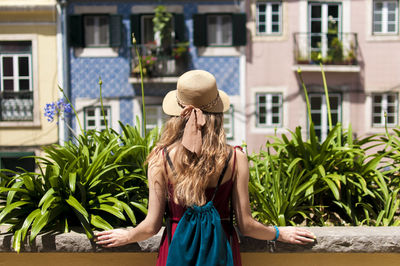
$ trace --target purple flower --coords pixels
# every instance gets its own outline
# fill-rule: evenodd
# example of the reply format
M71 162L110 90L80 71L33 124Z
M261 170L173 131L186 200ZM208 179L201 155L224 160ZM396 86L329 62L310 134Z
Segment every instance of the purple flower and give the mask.
M44 109L44 116L47 117L47 121L49 122L53 122L55 117L62 117L63 114L67 114L72 113L72 108L70 104L63 99L59 99L58 101L49 103L47 104L46 105Z

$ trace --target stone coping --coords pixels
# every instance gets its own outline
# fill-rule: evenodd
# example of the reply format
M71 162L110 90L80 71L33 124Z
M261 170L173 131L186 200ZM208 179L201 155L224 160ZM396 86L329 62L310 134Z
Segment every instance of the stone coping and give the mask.
M241 252L263 252L286 253L392 253L400 252L400 227L367 227L362 226L358 227L306 227L317 236L316 242L312 244L302 245L295 245L269 241L263 241L245 237L241 237L241 242L240 246ZM75 231L68 233L50 233L39 235L32 244L26 244L21 248L21 252L81 252L85 253L90 252L157 252L163 229L158 234L147 240L137 243L115 248L101 248L88 239L84 233ZM8 233L2 233L0 236L0 252L13 252L11 247L12 243L12 235Z

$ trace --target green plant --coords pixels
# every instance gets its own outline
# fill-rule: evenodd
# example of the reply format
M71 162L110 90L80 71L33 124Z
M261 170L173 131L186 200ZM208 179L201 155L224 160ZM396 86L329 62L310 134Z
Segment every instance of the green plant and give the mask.
M343 61L343 45L339 38L337 37L336 37L331 40L328 51L326 61L330 63L335 63L335 64L344 62Z
M173 47L172 52L172 56L176 59L178 59L184 56L188 51L189 44L188 42L185 42L181 43L177 43L175 47Z
M158 34L160 39L161 46L169 46L171 45L171 41L172 23L171 24L172 15L171 13L167 11L166 7L162 5L159 5L154 9L155 15L152 21L153 21L153 29L154 33Z

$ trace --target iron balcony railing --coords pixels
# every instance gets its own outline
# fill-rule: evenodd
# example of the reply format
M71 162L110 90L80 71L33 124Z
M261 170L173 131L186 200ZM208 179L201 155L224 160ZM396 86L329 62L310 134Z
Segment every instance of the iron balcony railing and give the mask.
M0 121L33 121L33 91L22 91L18 92L10 91L0 91Z
M187 71L188 67L188 57L189 59L188 46L186 45L180 45L166 46L164 47L153 44L148 44L144 45L137 45L138 50L141 60L143 71L145 77L161 77L178 76ZM135 50L135 46L132 49L131 72L132 77L140 77L139 66L139 58Z
M345 33L341 32L337 33L313 33L309 32L307 33L294 33L294 60L296 64L314 64L322 61L324 64L341 65L358 65L358 41L356 33Z

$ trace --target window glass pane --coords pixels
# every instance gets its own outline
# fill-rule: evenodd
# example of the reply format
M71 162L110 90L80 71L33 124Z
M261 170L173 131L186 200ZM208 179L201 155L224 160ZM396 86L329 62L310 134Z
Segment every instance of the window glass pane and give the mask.
M332 16L335 20L336 19L339 17L339 6L337 5L329 5L328 8L328 16Z
M277 107L272 107L272 113L275 114L279 114L279 109L281 108Z
M311 17L314 18L321 18L321 6L313 5L311 7Z
M95 126L95 120L87 120L89 126Z
M272 25L272 32L279 32L280 30L279 29L279 25Z
M322 103L322 98L320 97L311 97L310 104L311 102L311 109L316 110L320 110Z
M19 76L29 76L29 58L27 57L19 57L18 60Z
M258 28L258 32L261 33L265 33L266 32L266 28L265 25L259 25Z
M395 21L396 19L396 14L394 13L389 13L388 16L388 21Z
M152 23L153 16L145 16L141 19L143 19L143 30L142 35L143 43L146 44L152 42L154 42L155 39L154 38L153 22Z
M265 12L266 10L266 5L264 4L258 4L258 11L261 12Z
M382 25L379 23L374 23L373 31L376 32L382 32Z
M8 91L14 91L14 81L12 80L4 80L3 83L3 90Z
M232 27L231 16L223 16L222 19L222 43L225 44L231 44L232 42Z
M321 22L319 21L312 21L311 24L311 32L314 33L320 33L321 31Z
M382 96L380 95L375 95L373 98L373 102L376 103L381 104L382 100Z
M312 120L313 121L315 125L320 125L321 123L321 114L319 113L313 113L311 114Z
M259 17L259 21L261 22L265 22L266 20L266 16L264 14L260 14Z
M395 106L388 106L387 111L388 114L395 114L395 110L396 110Z
M272 103L278 103L279 105L280 102L280 98L282 97L278 96L272 96Z
M387 116L387 123L390 124L394 124L395 122L395 117L393 116Z
M7 77L8 76L13 76L13 58L11 57L3 57L2 59L3 76Z
M375 13L374 16L374 21L382 21L382 14L380 13Z
M389 11L395 12L396 10L396 6L398 5L394 2L389 2L387 6L388 6L388 11L391 12Z
M381 12L383 7L383 3L378 1L376 1L375 4L375 11Z
M217 44L217 33L218 35L217 28L217 17L215 16L208 16L207 32L208 42L210 44Z
M389 24L388 27L388 32L395 32L396 30L396 28L394 24Z
M99 35L99 39L98 44L103 45L108 45L109 43L109 26L108 17L104 16L100 16L102 17L99 17L99 29L98 27Z
M395 103L396 101L396 97L397 99L396 95L392 94L389 94L387 97L387 101L390 103Z
M95 43L95 19L93 16L89 16L84 18L84 23L85 27L84 29L85 41L85 45L94 45Z
M259 124L266 124L266 117L264 116L260 116L259 119Z
M338 97L329 97L330 103L330 104L331 109L336 109L336 110L338 109L339 101Z
M279 15L277 14L273 15L272 16L272 22L279 22Z
M260 106L259 111L260 114L265 114L266 112L266 107L264 106Z
M380 114L382 110L381 106L376 106L373 108L373 112L377 114Z
M22 91L28 91L30 90L29 81L30 80L24 79L23 80L19 80L19 90Z
M88 109L87 112L87 116L91 117L94 116L95 116L95 110L93 109Z
M279 12L279 4L273 4L271 5L272 7L272 12Z
M258 97L258 102L261 103L265 103L266 101L266 96L262 95Z
M331 113L332 124L335 125L338 123L338 114L336 113Z
M272 123L275 124L279 124L280 122L279 121L279 117L277 116L273 116L272 119Z

